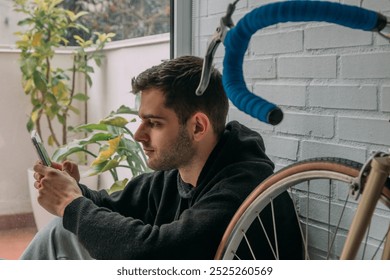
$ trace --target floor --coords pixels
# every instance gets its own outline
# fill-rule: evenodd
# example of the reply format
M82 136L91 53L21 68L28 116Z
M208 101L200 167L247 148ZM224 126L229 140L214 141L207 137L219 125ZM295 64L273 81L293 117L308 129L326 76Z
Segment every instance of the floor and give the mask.
M0 230L0 259L13 260L17 260L26 247L35 235L37 231L35 227L27 227L23 228L4 230Z

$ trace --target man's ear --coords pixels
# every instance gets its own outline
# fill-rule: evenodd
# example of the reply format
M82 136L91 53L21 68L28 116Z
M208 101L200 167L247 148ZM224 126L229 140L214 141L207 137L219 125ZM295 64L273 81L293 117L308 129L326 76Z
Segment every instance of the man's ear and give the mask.
M191 120L191 124L193 137L195 141L199 141L203 139L211 130L211 124L209 119L207 115L201 112L197 112L192 116Z

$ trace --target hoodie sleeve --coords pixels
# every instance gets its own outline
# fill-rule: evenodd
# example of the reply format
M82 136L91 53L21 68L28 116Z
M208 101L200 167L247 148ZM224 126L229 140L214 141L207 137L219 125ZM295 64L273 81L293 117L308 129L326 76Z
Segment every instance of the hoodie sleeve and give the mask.
M97 207L105 208L107 210L117 212L122 215L127 216L131 215L131 216L139 218L144 217L148 211L150 195L151 185L153 181L153 177L159 177L154 175L151 173L145 173L134 178L127 184L124 190L115 192L109 195L106 190L94 191L83 185L79 184L79 186L82 191L84 200L85 198Z

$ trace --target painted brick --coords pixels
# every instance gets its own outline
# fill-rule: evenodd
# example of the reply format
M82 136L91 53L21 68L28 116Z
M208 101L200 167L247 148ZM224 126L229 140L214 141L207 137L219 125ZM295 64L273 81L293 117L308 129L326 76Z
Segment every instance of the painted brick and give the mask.
M380 213L382 211L378 211L374 212L374 214L372 218L372 231L373 229L372 237L376 238L378 240L382 240L383 236L385 236L385 229L388 229L384 226L389 220L389 216L390 212L387 208L386 214ZM381 232L382 232L382 234L378 234Z
M307 193L309 190L310 194L310 195L314 195L314 197L330 197L333 199L331 194L332 192L329 187L329 180L321 179L317 179L315 180L311 180L309 184L308 180L303 182L298 185L294 186L294 190L297 191Z
M349 188L337 188L335 191L336 198L343 203L348 197L350 194L351 196ZM390 215L390 211L383 201L379 201L376 206L376 210L375 216L380 215L377 213L383 213L387 212L388 214L386 215ZM357 208L357 201L353 200L350 199L350 202L356 205ZM364 163L366 161L364 161L360 163Z
M229 116L228 114L229 121L236 120L241 123L249 127L250 128L255 129L261 133L261 131L271 131L273 130L273 126L262 122L255 118L254 118L247 114L239 110L233 105L231 105L229 111Z
M265 79L276 78L275 61L272 57L268 59L263 59L249 60L245 61L243 66L244 74L246 78L260 78Z
M307 231L309 241L308 246L309 244L309 250L312 249L310 256L312 260L329 260L336 259L337 261L337 256L339 256L342 250L342 247L338 247L338 243L334 242L331 250L328 254L329 244L329 236L328 227L324 226L325 225L319 226L313 222L313 224L309 223L309 227ZM337 233L336 240L340 237L338 236L343 233L343 231Z
M309 106L318 107L328 108L347 109L352 109L377 110L377 89L375 85L369 86L347 85L332 85L324 86L320 85L316 86L314 85L308 87L309 102Z
M298 148L299 142L297 139L293 138L281 137L269 135L263 135L264 142L266 147L266 151L268 155L271 155L276 157L289 159L292 160L296 160L297 158Z
M338 132L340 139L368 143L388 145L390 137L390 123L388 119L371 119L367 118L347 117L339 117L339 123Z
M302 135L308 135L327 138L332 138L334 135L334 117L325 115L319 115L304 113L289 113L285 112L283 121L278 125L276 126L275 130L279 132Z
M340 59L341 61L341 74L342 78L389 78L390 53L382 52L380 53L364 53L348 55L342 55Z
M369 258L370 259L374 256L373 260L378 260L380 259L381 251L377 252L377 247L380 243L377 241L370 239L368 243L364 246L361 246L358 251L355 259L365 259ZM337 235L335 240L334 245L336 249L336 254L337 252L339 256L340 255L344 246L346 239L346 233L344 232L343 234L339 234ZM371 233L371 228L370 231Z
M323 55L321 56L293 56L280 57L277 64L278 72L278 76L282 78L336 78L336 55Z
M220 20L220 16L213 16L211 17L201 18L199 24L199 34L197 35L204 36L212 36L219 24Z
M292 53L304 50L303 49L303 31L289 31L287 32L281 32L256 36L252 36L251 41L251 45L250 47L251 51L254 55L265 54L269 54Z
M361 0L342 0L341 3L344 4L348 5L359 6L360 8L360 4Z
M344 158L359 162L363 162L366 160L366 156L367 152L365 148L363 148L338 144L325 143L317 141L313 141L303 140L301 144L301 159L305 159L319 157L335 157Z
M230 2L226 0L213 0L211 1L207 1L207 9L209 15L215 14L219 14L222 12L226 12L227 9ZM243 8L247 6L246 1L239 1L236 5L236 10L242 9ZM206 1L202 0L201 2L206 2Z
M268 4L275 2L274 0L248 0L248 4L252 9Z
M306 85L302 84L303 85L293 84L272 84L256 83L254 86L254 93L259 96L269 101L278 105L295 106L305 106Z
M381 111L388 112L390 112L390 86L385 86L382 88L381 95Z
M332 48L352 46L368 45L372 44L372 33L368 32L364 32L360 30L352 29L338 25L329 25L325 26L321 26L309 28L305 29L305 40L304 44L306 49L315 49Z
M198 0L193 0L193 6L195 17L207 16L208 14L207 7L208 9L207 3L206 1Z
M274 159L275 165L274 173L275 172L276 172L286 167L288 165L280 163L279 162L275 162L275 161ZM266 153L267 151L267 146L266 148Z
M364 0L362 6L362 7L373 10L379 12L390 11L389 0L374 0L376 1L368 0Z
M389 39L387 39L376 33L377 34L374 34L375 41L377 45L382 46L382 45L387 46L389 45Z
M322 223L327 226L329 217L328 215L329 205L328 201L320 198L318 198L313 195L309 197L310 199L309 207L307 207L307 197L302 197L300 201L300 208L302 212L305 216L309 208L309 217L314 220ZM353 218L355 212L355 208L350 208L348 205L343 214L343 218L340 224L340 228L344 229L348 229L349 226ZM338 222L340 216L343 210L343 203L333 203L332 205L331 214L332 212L330 223L331 225L336 226Z

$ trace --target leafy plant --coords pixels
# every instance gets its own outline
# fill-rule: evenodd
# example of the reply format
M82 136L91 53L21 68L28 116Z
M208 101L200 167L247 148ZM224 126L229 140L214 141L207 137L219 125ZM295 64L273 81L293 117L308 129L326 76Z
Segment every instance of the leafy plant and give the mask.
M47 143L51 146L59 146L67 143L69 126L68 121L72 114L78 115L80 112L75 102L85 103L88 99L87 88L93 84L90 75L95 70L90 64L91 60L95 62L97 66L101 65L102 55L101 51L105 45L116 34L93 33L88 41L78 36L73 36L77 43L77 47L72 48L73 60L71 67L67 69L56 67L53 59L57 49L68 45L67 34L73 30L89 31L85 26L77 23L78 19L88 13L84 12L75 13L60 6L63 0L15 0L15 11L25 14L26 18L18 22L18 26L24 26L24 31L15 33L21 38L15 43L21 51L20 58L20 67L22 74L22 82L24 93L30 97L32 108L27 124L28 132L35 128L42 137L42 120L46 119L49 132ZM78 78L84 79L84 90L77 91ZM55 122L60 123L61 131L60 136L57 135Z
M149 171L146 162L146 158L139 143L134 140L134 136L130 129L126 127L129 123L136 121L135 117L128 119L123 116L128 115L133 116L137 115L137 111L129 108L125 106L121 106L117 111L113 111L107 117L96 123L91 123L79 126L74 129L77 132L81 132L87 134L86 138L73 140L68 144L57 149L54 153L52 157L54 161L62 161L71 155L80 153L92 156L94 160L92 161L88 175L92 176L106 172L110 172L114 181L113 185L110 187L109 192L113 192L124 188L129 179L120 180L118 174L117 168L123 167L128 168L133 176Z

